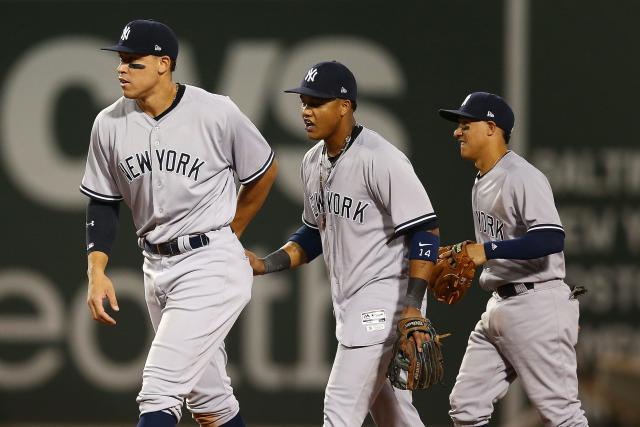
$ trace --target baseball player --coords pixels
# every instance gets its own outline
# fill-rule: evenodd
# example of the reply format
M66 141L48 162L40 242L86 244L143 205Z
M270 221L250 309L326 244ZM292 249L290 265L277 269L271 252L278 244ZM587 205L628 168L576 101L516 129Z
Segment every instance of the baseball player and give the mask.
M479 171L472 190L472 203L476 244L467 244L467 253L477 266L484 265L480 278L480 287L492 293L484 313L471 334L455 385L450 396L450 416L456 426L488 426L496 401L505 395L509 385L516 377L520 377L527 396L540 414L546 426L576 427L588 425L578 397L575 347L578 335L579 306L575 292L564 283L565 269L563 251L565 234L555 205L551 188L545 176L523 158L507 148L515 116L508 104L499 96L483 92L469 94L458 109L438 111L443 118L459 123L452 136L460 143L460 157L472 161ZM450 250L441 257L451 256Z
M263 204L276 175L276 165L272 150L256 128L229 98L209 93L196 87L173 82L172 75L178 54L178 41L173 31L163 23L147 20L135 20L126 25L117 44L104 49L119 52L120 62L116 70L123 96L98 114L93 126L86 168L80 190L90 198L87 210L88 304L94 320L115 326L116 320L102 308L106 298L112 310L119 311L115 290L105 271L117 226L119 201L124 200L131 210L144 260L143 269L146 300L155 334L144 368L142 387L137 399L141 415L138 427L170 427L180 422L183 399L200 426L244 426L225 366L224 339L250 297L252 278L251 269L238 238ZM236 197L234 172L242 185Z
M436 259L439 241L436 215L427 194L406 156L380 135L356 122L354 117L357 95L356 81L350 70L341 63L331 61L316 64L307 71L300 86L285 92L300 94L302 119L308 138L318 142L305 154L301 167L303 190L302 225L282 248L261 259L247 251L255 275L295 268L310 261L322 253L328 269L336 327L336 336L339 342L324 401L324 426L362 426L368 412L378 426L423 426L409 391L394 389L385 376L391 359L396 321L400 318L422 315L426 307L425 292L430 271ZM422 334L413 334L416 340L428 339Z

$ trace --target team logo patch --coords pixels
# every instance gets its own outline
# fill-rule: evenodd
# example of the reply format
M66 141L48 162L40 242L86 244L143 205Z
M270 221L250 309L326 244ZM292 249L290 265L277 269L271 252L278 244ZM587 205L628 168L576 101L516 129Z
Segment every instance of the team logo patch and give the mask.
M154 48L155 51L160 51L163 49L158 45L156 44Z
M495 117L494 113L490 111L487 112L487 117L493 118L494 117Z

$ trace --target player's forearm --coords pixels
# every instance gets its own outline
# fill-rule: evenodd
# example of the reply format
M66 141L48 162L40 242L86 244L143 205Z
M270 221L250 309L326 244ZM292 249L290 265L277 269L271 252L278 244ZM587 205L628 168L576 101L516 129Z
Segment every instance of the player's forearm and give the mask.
M429 280L434 263L430 261L414 260L410 260L410 276L407 288L406 298L407 306L419 309L421 308L425 293L428 286Z
M290 269L294 269L302 264L306 263L306 255L304 251L297 243L289 241L281 248L273 252L262 259L264 266L264 272L261 274L267 274Z
M274 159L268 170L256 181L246 185L242 185L239 191L237 203L236 214L231 224L231 227L239 238L242 235L248 225L258 212L264 203L273 184L276 178L278 169L277 161Z
M106 253L99 251L93 251L88 254L87 258L88 266L87 270L87 274L89 278L95 277L98 275L103 275L107 266L109 257Z

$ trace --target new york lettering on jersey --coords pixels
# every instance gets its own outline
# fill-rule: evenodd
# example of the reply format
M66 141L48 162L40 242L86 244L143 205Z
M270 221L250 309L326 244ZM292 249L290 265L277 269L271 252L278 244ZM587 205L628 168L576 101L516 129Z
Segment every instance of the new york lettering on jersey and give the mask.
M354 198L332 191L327 191L326 204L327 208L325 209L324 199L321 192L317 191L309 196L309 201L313 214L316 219L325 213L331 215L357 222L361 224L364 222L364 214L366 209L370 206L371 202L362 200L354 200Z
M162 149L152 151L155 155L151 157L148 150L127 157L118 163L118 167L129 183L143 175L152 171L155 164L159 171L174 172L192 179L197 182L200 169L205 163L205 161L196 156L186 153L173 150ZM152 158L158 161L152 164Z

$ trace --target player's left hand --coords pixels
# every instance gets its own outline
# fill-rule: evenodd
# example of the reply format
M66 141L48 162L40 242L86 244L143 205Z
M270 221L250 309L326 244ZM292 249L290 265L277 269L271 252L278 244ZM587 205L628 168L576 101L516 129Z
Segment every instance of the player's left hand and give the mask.
M414 331L411 335L415 341L418 352L423 352L423 344L430 341L430 337L429 335L419 331ZM411 306L407 306L401 313L400 320L407 318L414 317L423 317L421 311L415 307Z
M245 249L245 253L248 259L253 271L253 276L261 275L265 274L265 266L263 258L258 258L252 251Z
M466 245L467 254L477 267L487 262L487 260L484 248L484 244L480 243L470 243ZM440 252L439 259L444 259L449 258L453 255L451 250L451 246L443 248L446 250Z

